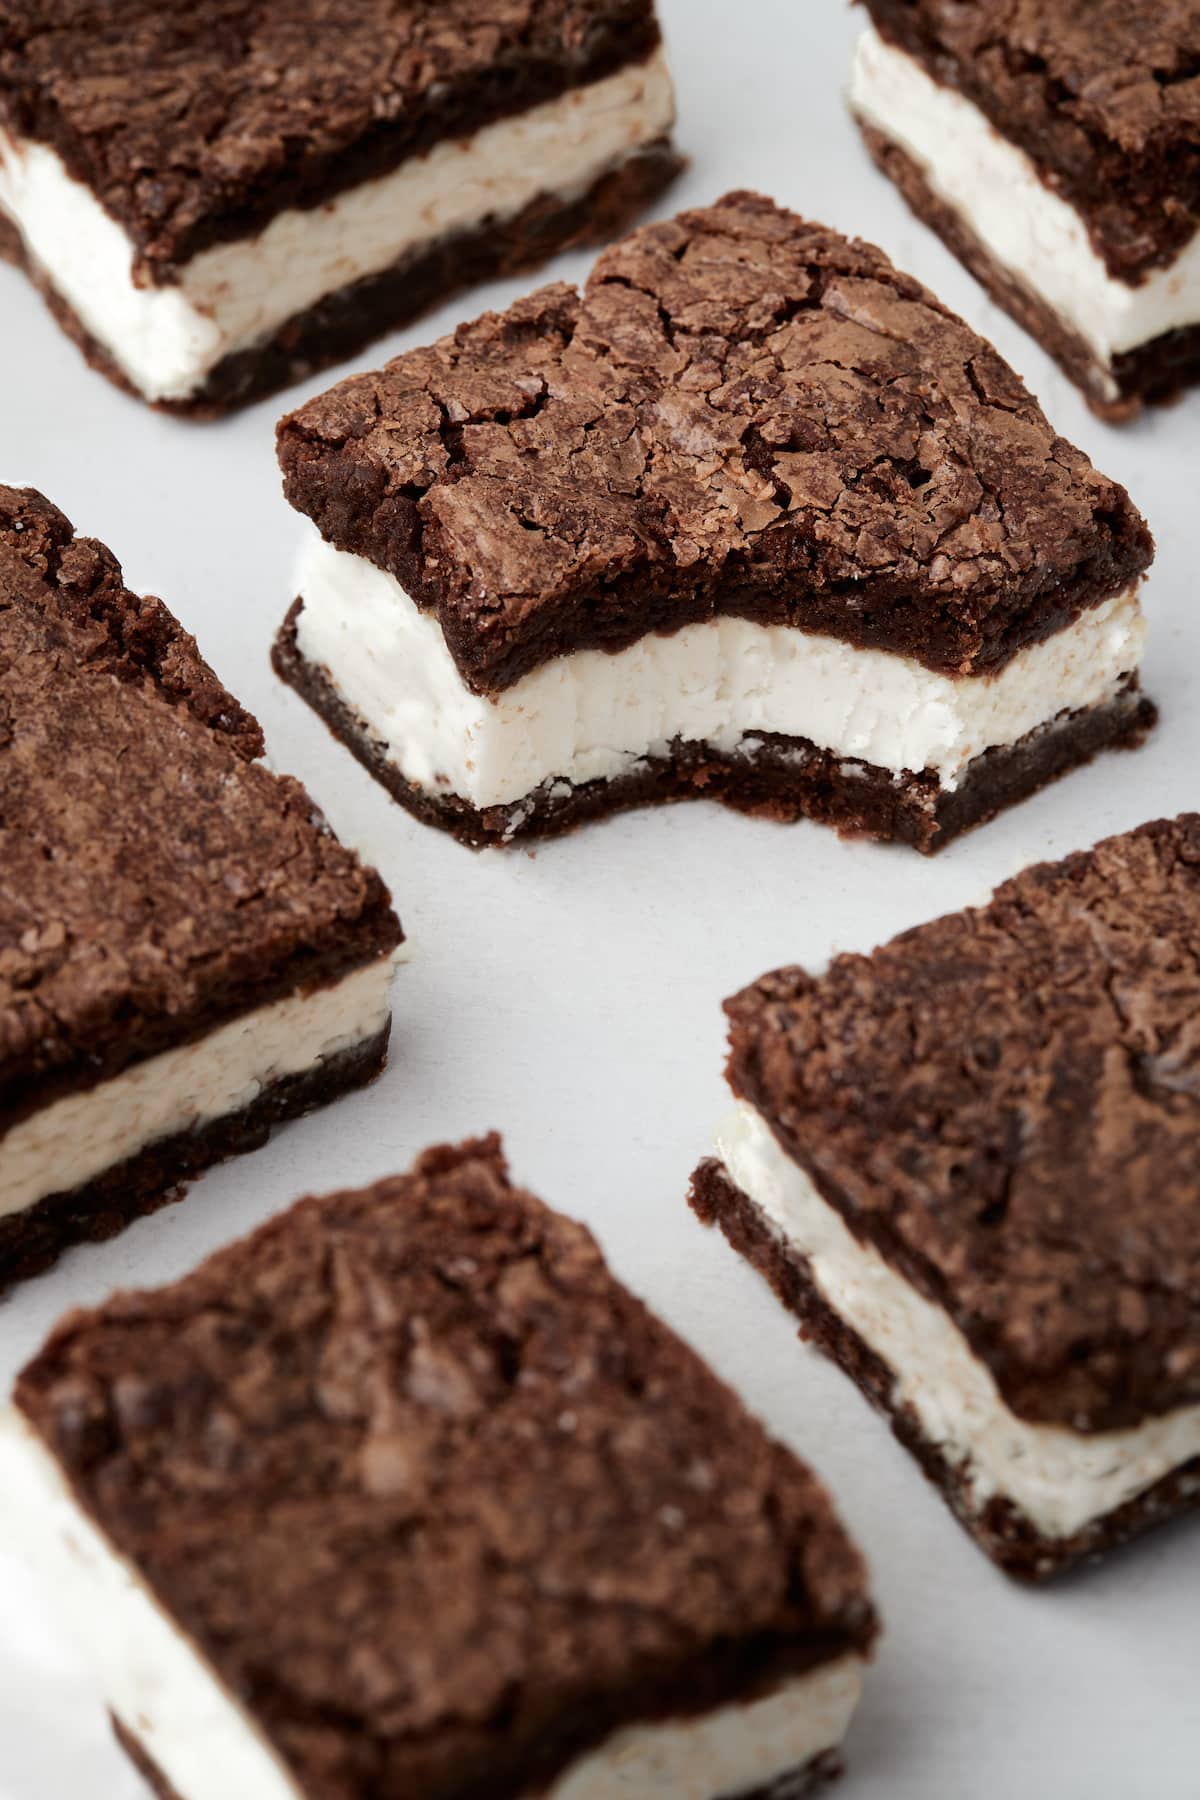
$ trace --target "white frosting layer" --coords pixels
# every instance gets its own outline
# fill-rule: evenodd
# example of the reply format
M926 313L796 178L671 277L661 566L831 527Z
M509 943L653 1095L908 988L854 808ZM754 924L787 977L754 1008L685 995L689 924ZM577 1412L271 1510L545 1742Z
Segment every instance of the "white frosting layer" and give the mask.
M584 193L603 173L670 131L674 117L673 89L662 50L648 60L459 140L442 142L389 174L347 190L319 208L281 212L256 238L210 247L185 266L178 286L136 286L132 276L134 249L126 232L68 172L54 150L33 142L15 143L0 131L0 206L15 221L36 264L134 385L150 400L187 399L225 356L270 338L284 323L333 293L457 231L514 216L544 193L569 201Z
M1170 266L1151 272L1141 284L1131 285L1112 277L1092 246L1082 216L1043 181L1026 153L1004 139L970 100L933 80L913 57L883 41L872 28L859 41L851 87L851 105L858 115L902 148L916 162L934 193L959 213L994 259L1048 304L1091 347L1102 365L1172 330L1200 323L1200 232L1194 236Z
M474 695L463 684L435 617L420 610L393 577L312 534L303 555L296 588L304 600L296 638L303 657L327 670L334 687L408 781L436 794L454 794L478 808L514 805L549 780L616 779L682 737L732 754L753 734L776 733L807 738L823 748L894 772L934 770L947 790L955 788L971 760L989 748L1014 742L1060 713L1108 702L1141 659L1145 625L1135 589L1081 616L1071 627L1020 653L997 675L954 679L894 653L852 647L831 637L729 617L696 624L669 635L649 634L622 652L584 651L546 663L494 698Z
M245 1110L273 1083L306 1071L380 1032L389 1016L388 992L395 959L386 957L326 987L290 997L239 1017L194 1042L147 1059L92 1088L67 1095L23 1119L0 1137L0 1218L27 1209L51 1193L71 1191L130 1158L153 1143Z
M63 1628L83 1654L105 1704L129 1727L183 1800L304 1800L300 1787L255 1725L182 1632L167 1617L133 1567L117 1553L76 1501L46 1446L14 1408L0 1414L0 1530L40 1576ZM661 1796L663 1800L714 1800L765 1785L840 1743L859 1697L860 1662L850 1656L788 1682L751 1704L724 1707L696 1719L626 1728L574 1763L542 1800L629 1800L629 1796Z
M1091 1434L1022 1421L1008 1409L988 1369L978 1360L953 1321L894 1271L874 1249L859 1243L799 1166L785 1153L759 1112L743 1103L718 1132L717 1149L732 1180L755 1204L781 1238L809 1262L812 1281L831 1310L857 1334L893 1373L893 1404L912 1407L926 1436L951 1466L964 1474L977 1507L998 1495L1011 1500L1046 1538L1066 1538L1110 1513L1200 1453L1200 1406L1185 1407L1128 1430Z

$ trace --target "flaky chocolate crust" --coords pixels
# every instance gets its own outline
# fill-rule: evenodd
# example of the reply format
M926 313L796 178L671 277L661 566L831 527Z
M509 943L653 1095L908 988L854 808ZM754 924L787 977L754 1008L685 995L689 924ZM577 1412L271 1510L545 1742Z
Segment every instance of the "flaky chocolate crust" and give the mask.
M130 235L142 279L170 282L184 263L212 243L253 236L284 208L312 208L362 181L381 176L445 138L468 136L494 120L528 109L647 57L661 42L652 0L194 0L185 7L152 0L0 0L0 120L14 135L48 143Z
M840 956L820 979L793 968L770 974L730 1001L730 1085L755 1107L851 1229L954 1320L1018 1417L1086 1432L1127 1428L1200 1398L1200 814L1147 825L1058 863L1035 866L998 888L989 906L956 913L902 935L869 956Z
M1132 283L1174 260L1200 223L1200 0L1020 0L973 0L968 6L940 0L862 0L881 34L919 60L934 79L961 92L979 108L1001 134L1027 153L1048 185L1074 206L1086 222L1094 248L1114 277Z
M279 449L287 496L335 544L393 573L418 604L436 613L463 680L476 691L501 690L547 659L584 648L619 649L643 635L728 613L798 627L905 654L948 673L982 674L1131 584L1151 561L1152 539L1126 494L1053 432L1037 404L996 352L879 252L744 193L635 233L601 257L582 295L560 283L315 398L281 423Z
M395 1793L501 1800L535 1791L589 1747L631 1721L700 1714L851 1651L867 1652L876 1631L862 1564L817 1480L756 1424L702 1362L611 1277L590 1234L511 1185L497 1139L427 1152L409 1174L361 1191L309 1200L160 1293L120 1295L97 1311L70 1316L17 1382L16 1403L59 1461L78 1498L278 1750L312 1800Z
M283 995L330 982L392 950L402 935L382 879L335 839L302 786L263 767L260 727L227 692L161 601L131 594L111 553L95 540L76 537L67 518L35 491L0 487L0 1129L69 1088L91 1086L131 1064Z

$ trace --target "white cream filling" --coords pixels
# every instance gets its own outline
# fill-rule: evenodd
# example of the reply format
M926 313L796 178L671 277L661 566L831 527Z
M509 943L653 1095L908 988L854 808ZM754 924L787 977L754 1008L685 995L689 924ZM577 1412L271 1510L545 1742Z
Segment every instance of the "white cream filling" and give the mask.
M24 1118L0 1137L0 1217L17 1214L52 1193L69 1192L139 1153L149 1145L244 1110L275 1082L310 1069L381 1032L390 1012L388 993L395 959L389 956L354 972L330 986L292 996L239 1017L190 1044L158 1054L89 1089L69 1094Z
M997 675L955 679L894 653L852 647L832 637L725 616L666 635L650 634L621 652L585 651L553 659L496 696L475 696L463 684L435 616L421 611L392 576L311 535L296 578L304 603L297 627L297 646L306 660L326 670L336 691L407 781L433 793L452 793L479 808L514 805L548 781L615 780L681 738L730 755L759 733L805 737L823 749L898 773L931 770L953 791L971 760L992 747L1013 743L1061 713L1109 702L1141 660L1145 627L1135 587L1083 615L1070 627L1021 652Z
M885 1364L893 1376L893 1405L913 1408L925 1437L966 1480L974 1505L981 1508L995 1495L1009 1499L1047 1538L1067 1538L1110 1513L1200 1453L1200 1405L1186 1407L1127 1430L1090 1434L1025 1422L1009 1411L992 1377L948 1315L895 1273L874 1249L859 1243L801 1168L786 1154L757 1110L743 1102L718 1133L717 1150L730 1176L789 1247L809 1261L813 1283L825 1302Z
M81 1653L105 1703L139 1740L182 1800L304 1800L301 1788L254 1723L182 1632L168 1618L134 1568L122 1558L75 1500L54 1458L21 1415L11 1408L0 1414L0 1531L40 1578L60 1625ZM629 1800L629 1796L662 1796L664 1800L716 1800L766 1784L840 1744L859 1696L861 1664L851 1655L787 1682L752 1703L723 1707L696 1719L627 1727L576 1761L542 1800Z
M212 247L185 264L178 286L134 285L134 248L127 234L47 146L0 136L0 206L17 225L35 263L132 383L150 400L187 399L225 356L270 338L283 324L330 295L459 230L513 217L544 193L569 201L581 195L608 170L670 131L674 118L673 89L662 50L648 60L455 141L445 141L386 175L351 188L316 209L282 211L256 238Z
M1092 246L1080 213L1045 184L1028 155L1004 139L970 100L933 80L916 60L868 29L858 43L850 94L853 111L909 154L938 198L956 210L994 259L1049 305L1091 347L1102 365L1172 330L1200 323L1200 232L1193 237L1170 266L1152 271L1142 283L1133 286L1112 277Z

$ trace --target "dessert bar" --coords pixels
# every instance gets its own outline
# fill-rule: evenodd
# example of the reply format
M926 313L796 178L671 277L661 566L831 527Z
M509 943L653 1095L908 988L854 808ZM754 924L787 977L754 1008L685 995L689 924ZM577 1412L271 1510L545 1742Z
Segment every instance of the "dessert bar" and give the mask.
M288 499L314 522L275 665L401 802L475 846L554 832L623 806L700 794L786 820L804 816L930 851L1108 745L1137 742L1155 715L1137 687L1144 626L1137 591L1154 546L1126 492L1056 434L1017 377L985 342L878 252L745 193L640 231L604 253L582 293L559 284L328 391L282 421L278 443Z
M1200 4L1191 0L979 0L954 7L937 0L864 0L872 22L858 45L850 99L873 158L908 201L993 296L1057 361L1101 416L1118 421L1134 416L1145 403L1171 399L1200 375Z
M906 932L870 956L840 955L819 978L793 967L768 976L732 1000L729 1080L739 1104L694 1180L692 1202L768 1279L811 1339L843 1368L881 1411L985 1551L1012 1574L1038 1579L1200 1504L1200 814L1150 824L1058 863L1033 867L999 887L990 903Z
M115 558L33 490L0 487L0 1289L47 1266L74 1239L104 1237L178 1194L180 1184L213 1161L264 1142L270 1127L369 1079L383 1066L390 1022L389 986L400 929L381 879L335 839L303 787L264 768L260 727L225 690L162 602L129 593Z
M426 1152L408 1175L302 1203L167 1290L118 1296L96 1312L72 1314L18 1380L14 1407L0 1417L0 1484L8 1533L45 1577L59 1616L87 1653L124 1743L162 1796L183 1800L368 1800L405 1794L428 1800L622 1800L631 1794L673 1800L794 1799L833 1773L876 1628L862 1563L815 1476L764 1432L706 1366L610 1275L590 1233L511 1185L497 1138Z
M652 0L305 0L196 0L185 8L137 0L0 0L0 248L24 265L93 364L147 400L186 414L219 414L341 359L466 285L536 263L571 243L605 241L633 219L681 166L670 145L674 98Z

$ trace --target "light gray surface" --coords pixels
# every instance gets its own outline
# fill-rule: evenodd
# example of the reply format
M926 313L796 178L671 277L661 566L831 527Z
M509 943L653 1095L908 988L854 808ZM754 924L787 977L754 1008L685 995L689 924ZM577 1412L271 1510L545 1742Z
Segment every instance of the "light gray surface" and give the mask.
M103 1248L82 1250L0 1309L0 1382L7 1383L65 1307L101 1300L116 1284L161 1282L300 1194L396 1171L432 1141L501 1126L517 1174L549 1201L591 1223L620 1273L715 1363L762 1416L826 1474L872 1561L887 1633L851 1738L848 1800L1194 1800L1200 1792L1200 1527L1177 1527L1089 1574L1037 1595L1011 1587L970 1544L850 1385L797 1343L784 1313L716 1236L702 1232L682 1203L688 1175L723 1109L721 997L780 961L816 963L981 896L1021 865L1198 801L1200 624L1195 585L1198 399L1120 434L1098 424L1034 346L991 306L871 169L840 104L854 22L838 0L663 0L682 100L680 138L694 162L670 204L700 203L733 186L756 186L817 217L876 240L987 333L1027 376L1061 430L1128 484L1158 532L1161 556L1147 596L1153 631L1147 674L1165 721L1143 753L1108 757L928 863L906 851L845 844L816 827L771 827L701 804L626 817L536 852L475 857L398 811L269 672L267 646L287 603L297 528L280 497L272 451L273 401L222 427L193 427L152 416L86 371L19 276L0 270L0 473L42 488L123 559L131 585L163 594L238 695L262 717L275 763L306 779L342 833L378 862L393 886L413 951L396 984L392 1066L375 1088L284 1132L266 1151L206 1176L188 1199ZM136 1800L142 1789L107 1741L102 1719L19 1574L0 1549L0 1800ZM533 284L517 280L471 296L385 346L393 353ZM551 272L576 277L589 260L576 257Z

